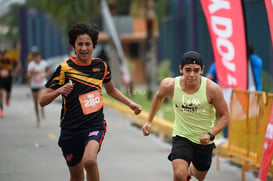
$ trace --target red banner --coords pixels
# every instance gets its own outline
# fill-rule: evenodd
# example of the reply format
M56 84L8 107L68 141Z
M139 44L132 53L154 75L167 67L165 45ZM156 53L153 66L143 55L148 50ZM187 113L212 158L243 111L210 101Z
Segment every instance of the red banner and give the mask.
M259 170L259 179L262 181L266 181L267 179L267 175L270 164L271 160L272 162L273 148L273 107L272 105L268 124L265 136L264 147L263 154Z
M264 0L267 12L268 20L270 29L272 44L273 47L273 0Z
M211 39L214 55L216 66L217 76L219 83L223 88L232 87L232 88L247 89L247 62L245 33L244 24L244 19L242 9L241 0L201 0L202 9L203 9L206 19Z

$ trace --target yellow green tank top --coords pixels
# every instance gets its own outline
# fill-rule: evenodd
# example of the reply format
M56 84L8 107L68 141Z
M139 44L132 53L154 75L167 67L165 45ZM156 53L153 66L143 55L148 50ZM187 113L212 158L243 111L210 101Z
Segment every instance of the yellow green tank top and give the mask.
M177 135L186 138L195 143L200 144L199 138L202 134L206 134L213 128L215 121L216 117L216 113L215 109L213 105L208 103L206 93L206 88L207 78L201 76L201 84L199 90L193 94L188 94L183 91L180 85L181 76L175 78L174 95L172 100L173 102L173 106L175 117L173 131L173 136Z

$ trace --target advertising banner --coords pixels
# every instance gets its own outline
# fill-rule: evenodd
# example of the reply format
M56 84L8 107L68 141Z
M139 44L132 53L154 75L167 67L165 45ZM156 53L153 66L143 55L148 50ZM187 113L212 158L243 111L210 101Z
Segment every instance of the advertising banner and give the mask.
M273 148L273 107L272 105L268 124L265 136L264 147L263 154L259 170L259 179L263 181L266 181L267 179L267 175L270 164L271 160L272 162Z
M267 13L268 20L270 29L272 44L273 47L273 0L264 0Z
M220 85L224 88L233 87L231 88L247 89L247 61L246 44L244 22L244 18L243 14L241 1L235 0L201 0L202 9L203 9L208 27L211 39L214 55L216 66L217 77Z

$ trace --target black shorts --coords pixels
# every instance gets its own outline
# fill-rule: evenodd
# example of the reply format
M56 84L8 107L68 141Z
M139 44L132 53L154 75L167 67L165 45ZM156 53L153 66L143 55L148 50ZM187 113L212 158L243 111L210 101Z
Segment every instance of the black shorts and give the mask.
M61 129L61 131L59 139L58 144L61 148L65 159L68 166L72 167L79 163L82 159L84 153L85 147L90 140L94 140L98 142L100 147L104 138L107 129L106 122L107 121L103 121L103 123L95 126L92 129L90 128L91 129L72 130Z
M172 161L176 159L182 159L188 162L189 166L192 161L192 163L198 171L205 171L209 170L212 160L212 152L215 147L214 143L207 145L203 145L194 143L184 137L176 136L172 138L172 150L168 157L169 160Z
M31 91L34 92L39 92L41 88L31 88Z
M12 77L10 76L6 78L4 78L0 77L0 88L4 89L9 92L11 92L12 82Z

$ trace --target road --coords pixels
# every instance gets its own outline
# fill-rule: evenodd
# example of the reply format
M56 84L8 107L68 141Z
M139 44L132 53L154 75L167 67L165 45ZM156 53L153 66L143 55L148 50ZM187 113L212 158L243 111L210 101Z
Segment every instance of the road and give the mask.
M0 119L0 181L65 181L69 180L69 173L57 143L59 132L59 122L61 103L57 100L45 107L45 118L41 122L41 128L37 128L32 98L26 95L31 93L27 86L15 84L13 88L11 101L9 107L5 107L5 116ZM165 143L161 139L154 135L148 137L144 137L139 129L133 126L132 123L137 117L128 116L110 107L105 107L105 117L108 123L108 129L98 159L101 181L172 181L172 169L171 164L167 159L171 147L169 143ZM213 163L206 180L211 181L241 181L241 169L237 166L230 164L229 161L223 158L220 163L220 170L215 169L216 163L213 157ZM246 172L246 181L257 181L251 172ZM192 181L197 181L193 177Z

